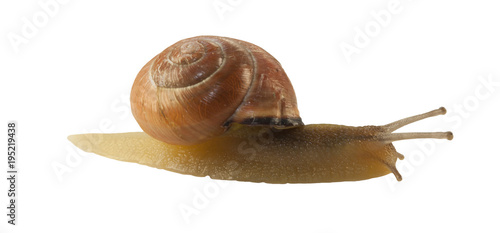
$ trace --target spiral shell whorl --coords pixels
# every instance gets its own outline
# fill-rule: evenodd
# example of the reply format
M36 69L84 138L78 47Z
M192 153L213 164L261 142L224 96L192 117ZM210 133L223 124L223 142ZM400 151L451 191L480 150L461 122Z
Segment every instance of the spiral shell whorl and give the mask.
M302 124L296 105L296 99L290 82L278 62L270 55L262 49L250 43L230 38L207 36L184 39L169 47L146 64L139 73L133 86L131 96L132 111L141 128L151 136L162 141L173 144L195 144L214 136L220 135L233 123L238 123L256 125L269 124L276 127L290 127Z
M151 77L157 87L174 88L186 87L194 85L204 80L217 71L220 67L222 62L223 52L219 46L203 41L181 41L168 48L157 56L151 67Z

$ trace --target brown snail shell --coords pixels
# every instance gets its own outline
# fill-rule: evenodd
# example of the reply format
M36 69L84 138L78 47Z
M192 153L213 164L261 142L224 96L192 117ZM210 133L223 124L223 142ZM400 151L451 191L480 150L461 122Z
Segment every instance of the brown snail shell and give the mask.
M132 88L131 97L132 113L142 129L151 136L166 143L183 145L196 144L210 138L224 133L233 122L248 125L266 125L278 128L286 128L303 125L297 106L296 97L291 83L279 62L262 48L247 42L231 38L211 36L200 36L182 40L172 45L156 56L144 66L137 76Z

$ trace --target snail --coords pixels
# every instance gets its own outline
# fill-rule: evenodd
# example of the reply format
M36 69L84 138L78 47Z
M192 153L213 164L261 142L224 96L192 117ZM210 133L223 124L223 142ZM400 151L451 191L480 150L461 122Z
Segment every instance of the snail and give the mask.
M251 43L226 37L200 36L182 40L167 48L147 63L139 72L132 87L130 100L133 115L144 132L72 135L67 138L80 149L117 160L137 163L174 172L215 179L273 183L310 183L365 180L393 173L399 182L402 178L395 165L398 159L404 159L403 155L397 152L392 142L402 140L421 138L452 139L454 135L450 132L393 133L399 128L416 121L447 113L443 107L421 114L402 119L385 125L356 127L332 124L316 124L304 125L299 114L295 93L289 79L278 61L263 49Z

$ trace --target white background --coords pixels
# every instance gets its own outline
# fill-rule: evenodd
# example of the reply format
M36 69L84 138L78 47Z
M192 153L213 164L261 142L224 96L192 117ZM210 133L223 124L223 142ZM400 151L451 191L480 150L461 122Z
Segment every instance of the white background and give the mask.
M322 232L435 232L439 231L498 232L500 215L499 167L500 69L500 6L497 1L444 1L419 0L335 1L228 1L224 0L192 1L39 1L1 1L0 6L0 53L2 143L6 143L7 120L18 122L18 213L16 226L9 226L6 214L0 214L0 232ZM199 35L217 35L237 38L257 44L272 54L280 61L294 85L304 123L333 123L351 125L383 124L445 105L449 114L411 125L400 131L426 131L453 130L455 137L454 141L416 140L397 142L396 147L407 158L397 163L404 180L396 183L392 175L365 181L343 183L276 185L236 182L219 182L112 160L78 150L67 141L67 135L90 132L115 133L141 130L130 113L128 97L135 75L147 61L170 45L181 39ZM7 179L1 178L0 183L0 213L7 213ZM0 162L5 178L7 161L5 144ZM355 53L346 56L341 49L347 44L356 47ZM192 215L181 214L180 208L193 210Z

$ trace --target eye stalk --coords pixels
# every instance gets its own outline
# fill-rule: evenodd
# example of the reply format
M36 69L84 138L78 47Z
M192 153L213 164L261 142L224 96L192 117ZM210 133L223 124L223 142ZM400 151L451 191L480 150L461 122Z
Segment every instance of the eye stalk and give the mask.
M384 141L388 143L391 143L395 141L411 139L426 138L443 139L452 140L453 136L452 132L423 132L401 133L392 133L396 130L402 127L415 122L428 118L440 115L444 115L447 111L444 107L440 107L440 108L421 114L409 117L390 123L386 125L382 126L384 133L378 136L378 140Z

